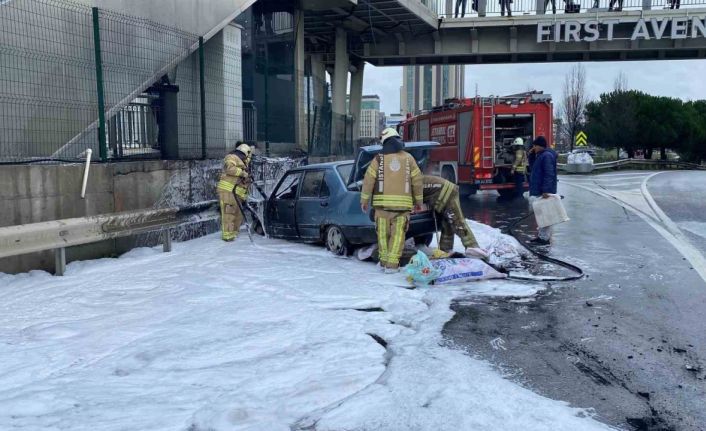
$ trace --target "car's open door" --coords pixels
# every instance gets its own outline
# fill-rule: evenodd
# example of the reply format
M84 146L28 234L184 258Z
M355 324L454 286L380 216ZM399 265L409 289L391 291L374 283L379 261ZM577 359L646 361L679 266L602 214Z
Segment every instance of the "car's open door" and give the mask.
M296 205L303 173L299 171L293 171L284 176L268 199L265 212L266 222L269 235L275 238L292 239L298 238L297 222L296 217Z

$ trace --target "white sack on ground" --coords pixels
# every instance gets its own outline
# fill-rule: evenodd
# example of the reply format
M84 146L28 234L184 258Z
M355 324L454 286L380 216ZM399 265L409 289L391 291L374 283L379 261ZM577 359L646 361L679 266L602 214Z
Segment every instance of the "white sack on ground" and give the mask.
M580 153L570 153L567 157L567 163L572 164L593 164L594 161L590 154L584 152Z

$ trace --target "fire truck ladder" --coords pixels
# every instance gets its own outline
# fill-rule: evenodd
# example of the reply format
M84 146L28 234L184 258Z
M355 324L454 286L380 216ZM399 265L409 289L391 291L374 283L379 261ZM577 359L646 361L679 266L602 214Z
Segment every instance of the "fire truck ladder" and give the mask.
M493 168L494 166L495 135L494 118L494 102L492 98L482 98L481 105L482 114L481 155L483 168Z

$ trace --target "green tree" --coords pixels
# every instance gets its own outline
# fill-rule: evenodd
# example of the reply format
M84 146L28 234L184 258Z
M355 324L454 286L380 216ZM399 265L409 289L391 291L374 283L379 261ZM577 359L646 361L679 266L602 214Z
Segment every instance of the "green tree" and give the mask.
M587 132L592 143L597 146L604 148L624 148L630 157L634 156L634 151L639 148L638 129L639 122L637 114L641 93L632 90L628 91L616 90L609 93L600 94L598 101L589 102L586 108Z

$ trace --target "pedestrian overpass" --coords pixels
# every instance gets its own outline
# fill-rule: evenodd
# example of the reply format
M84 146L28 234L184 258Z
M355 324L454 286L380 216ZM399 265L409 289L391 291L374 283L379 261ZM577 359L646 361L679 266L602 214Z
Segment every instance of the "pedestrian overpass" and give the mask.
M543 0L514 0L512 17L501 17L499 2L495 0L477 0L478 13L471 10L472 0L468 0L465 17L455 17L455 0L431 0L413 2L409 0L359 0L354 7L328 11L326 15L307 13L305 31L311 51L323 54L326 63L333 66L336 61L335 38L336 28L346 30L351 62L364 61L379 66L438 64L526 63L535 62L652 60L706 58L706 0L682 0L678 9L670 9L673 0L613 0L615 9L622 5L621 10L609 10L609 0L582 0L577 13L566 13L563 9L564 1L556 0L559 10L553 15L550 1L545 14Z

